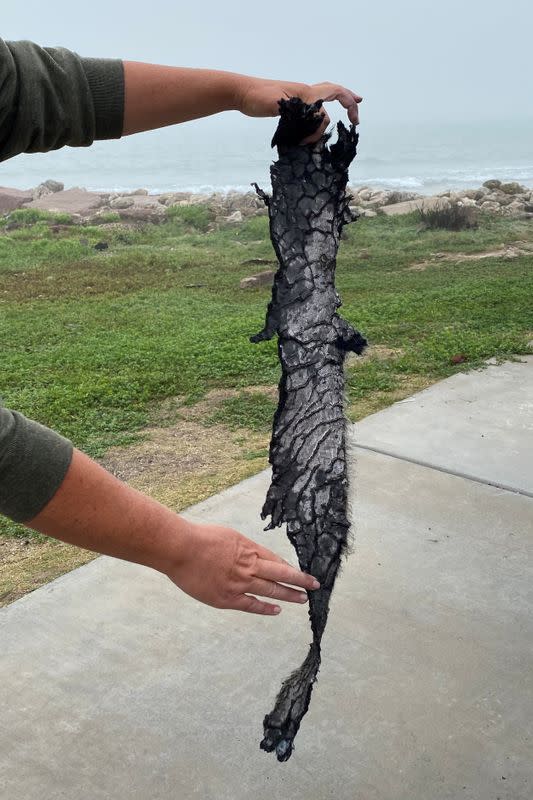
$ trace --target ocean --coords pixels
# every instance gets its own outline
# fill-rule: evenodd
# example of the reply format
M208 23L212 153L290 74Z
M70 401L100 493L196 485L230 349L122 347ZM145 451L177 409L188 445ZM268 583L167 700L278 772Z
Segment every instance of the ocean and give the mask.
M269 145L276 121L272 119L251 119L232 112L110 142L96 142L91 148L68 148L52 153L20 156L0 164L0 185L21 188L32 187L49 178L64 182L66 187L79 186L94 190L130 190L146 187L150 192L189 191L206 193L231 190L248 191L253 180L269 188L269 166L275 155ZM451 120L444 123L405 123L365 121L363 108L358 155L350 171L350 182L355 186L366 185L431 194L444 190L476 187L490 178L519 182L533 187L533 120L498 120L482 123Z

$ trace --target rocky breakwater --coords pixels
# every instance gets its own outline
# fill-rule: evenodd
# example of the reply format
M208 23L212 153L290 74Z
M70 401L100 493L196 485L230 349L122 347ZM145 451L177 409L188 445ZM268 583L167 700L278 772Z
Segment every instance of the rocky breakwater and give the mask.
M484 212L526 218L533 218L533 190L515 182L503 182L495 179L486 181L480 188L458 191L448 190L430 197L412 192L403 192L373 189L367 186L350 189L352 196L351 209L362 217L372 217L380 213L391 215L409 213L421 208L426 209L438 207L444 208L454 205L476 207Z
M69 214L73 223L88 224L104 224L114 221L122 221L126 224L161 223L173 214L171 210L177 207L201 205L207 208L209 215L209 230L228 224L238 224L251 217L266 214L266 210L259 197L252 191L244 193L238 192L199 194L178 191L151 195L146 189L124 192L94 192L78 187L67 189L58 181L49 180L28 191L0 187L0 215L9 213L18 208L25 208ZM408 213L423 208L445 207L455 205L476 207L483 212L525 218L533 218L533 190L514 182L505 183L498 180L488 180L481 187L457 192L450 190L431 197L411 192L378 189L367 186L350 188L352 211L363 217L373 217L379 214L391 215Z
M264 205L254 192L241 193L237 192L202 194L187 192L171 192L159 194L151 194L145 189L123 192L94 192L78 187L67 189L60 182L49 180L32 189L20 190L0 187L0 215L21 208L69 214L74 222L94 224L107 223L112 220L121 220L127 223L157 223L165 221L169 215L169 210L176 207L202 205L208 208L211 229L224 224L237 224L253 216L267 214Z

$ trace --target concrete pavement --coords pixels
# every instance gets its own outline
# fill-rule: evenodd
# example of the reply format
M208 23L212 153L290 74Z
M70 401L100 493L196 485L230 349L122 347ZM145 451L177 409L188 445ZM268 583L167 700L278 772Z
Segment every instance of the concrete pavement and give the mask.
M533 379L533 358L514 364L488 370L455 377L360 423L352 499L356 546L339 577L324 643L323 667L291 761L282 765L258 749L264 713L268 712L281 681L303 659L310 636L304 607L285 607L279 619L266 619L207 608L180 594L165 578L149 570L106 558L98 559L0 611L0 797L4 800L105 800L231 799L350 800L530 800L533 795L533 500L521 472L531 475L530 418L527 411L508 415L508 432L493 420L496 412L524 402L518 387ZM266 471L188 510L189 517L229 524L294 560L282 531L263 533L259 513L269 479ZM457 444L447 449L441 444L434 466L431 443L413 450L410 436L393 440L395 430L418 430L423 441L423 416L434 437L443 428ZM482 462L475 462L476 431L485 419L488 441ZM477 413L465 414L465 397L477 396ZM500 401L491 412L491 393L497 384ZM450 473L478 470L475 481ZM513 491L489 485L494 475ZM441 409L437 417L427 417L428 406ZM385 447L396 450L392 456L375 451Z

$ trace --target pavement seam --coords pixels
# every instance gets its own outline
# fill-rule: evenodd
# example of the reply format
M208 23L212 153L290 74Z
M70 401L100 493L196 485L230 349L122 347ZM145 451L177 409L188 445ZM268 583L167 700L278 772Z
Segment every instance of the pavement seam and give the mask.
M500 489L504 491L533 499L533 492L522 489L467 473L456 471L421 460L398 454L394 452L362 444L354 444L356 448L372 452L433 470L480 484Z

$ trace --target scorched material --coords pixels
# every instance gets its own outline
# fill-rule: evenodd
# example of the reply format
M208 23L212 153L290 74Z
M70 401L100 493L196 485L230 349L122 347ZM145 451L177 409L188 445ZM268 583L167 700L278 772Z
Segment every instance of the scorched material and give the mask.
M272 197L255 187L268 206L271 238L279 263L264 329L250 339L255 343L278 335L278 351L282 369L278 407L274 418L270 454L273 476L262 512L263 520L270 515L269 530L286 522L288 537L295 548L301 569L318 578L322 588L309 593L309 610L313 639L304 664L284 681L272 712L265 717L262 749L275 752L279 761L286 761L292 753L293 742L309 703L321 660L321 640L327 620L330 597L348 539L346 453L344 412L344 359L347 351L362 352L367 341L336 312L341 302L334 283L337 251L343 226L352 219L345 190L349 165L356 155L357 133L339 122L337 143L329 146L327 134L314 145L297 144L320 127L320 102L310 106L294 98L280 103L281 120L272 143L278 147L279 160L271 166Z

